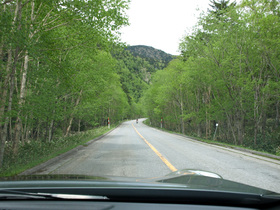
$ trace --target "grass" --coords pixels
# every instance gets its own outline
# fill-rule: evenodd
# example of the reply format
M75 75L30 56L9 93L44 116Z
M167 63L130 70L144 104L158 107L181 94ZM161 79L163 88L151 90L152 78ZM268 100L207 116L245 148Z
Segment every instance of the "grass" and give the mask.
M157 128L166 132L174 134L179 134L192 139L203 142L211 144L220 145L218 146L223 146L231 148L238 148L250 150L264 153L266 154L279 156L279 154L277 154L270 152L266 151L262 149L257 150L253 148L244 146L245 145L236 145L219 141L215 140L204 139L199 137L190 136L181 134L182 133L177 133L173 131L168 130L164 128L160 128L155 126L151 126L149 123L149 122L148 118L147 120L143 121L143 123L151 127ZM259 154L259 155L263 156L267 157L264 155ZM270 157L271 158L275 159L276 158Z
M16 156L13 155L12 150L12 145L7 145L5 149L5 154L3 164L3 166L0 171L0 177L13 176L18 174L28 169L38 165L47 161L53 158L70 150L75 148L80 145L87 146L87 142L100 136L104 134L109 131L107 126L105 126L83 132L77 133L67 137L59 138L50 142L36 141L34 140L24 144L25 145L20 145L18 153ZM111 130L116 126L111 126L110 130Z

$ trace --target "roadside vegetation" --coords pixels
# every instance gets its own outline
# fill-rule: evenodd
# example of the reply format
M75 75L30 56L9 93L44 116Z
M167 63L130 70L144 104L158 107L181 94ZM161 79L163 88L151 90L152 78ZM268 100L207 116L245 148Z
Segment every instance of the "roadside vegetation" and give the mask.
M196 136L191 136L187 134L183 134L178 132L169 130L163 127L162 128L158 126L152 125L149 119L147 119L142 122L148 126L153 127L172 134L176 134L184 136L191 139L207 143L217 145L235 149L239 148L240 150L244 149L245 150L249 150L251 153L265 156L266 158L267 156L273 159L278 159L280 158L280 148L276 149L276 152L269 152L262 149L259 149L254 147L242 145L236 145L232 143L227 143L227 141L218 141L213 139L207 139L200 137ZM275 156L279 156L279 157L275 157Z
M105 132L109 119L112 126L123 120L139 118L145 116L149 118L153 126L160 126L161 118L165 129L195 137L247 147L276 154L280 151L279 107L280 103L280 3L276 0L245 0L239 5L225 1L208 1L212 6L212 10L202 14L196 27L182 39L180 46L181 55L174 57L151 47L139 46L127 47L119 41L118 30L129 23L126 14L129 0L77 1L51 0L1 0L0 5L0 162L0 175L11 175L45 161L52 157L67 151Z
M279 107L280 103L280 59L279 55L280 43L280 6L279 1L258 0L258 1L245 0L239 5L226 1L211 1L212 10L202 14L196 27L182 39L180 46L181 52L180 58L171 61L165 69L157 72L153 75L150 88L144 94L143 101L147 116L154 126L160 127L161 117L163 121L163 127L169 130L200 138L242 146L279 155L280 147Z
M107 125L108 119L114 123L126 118L129 111L129 106L126 95L122 89L120 80L115 68L117 61L110 55L110 49L114 46L120 46L116 32L123 26L128 24L125 12L128 6L126 1L99 1L17 0L7 1L0 1L0 23L1 27L0 34L0 64L1 68L0 79L0 168L6 167L13 160L16 164L22 158L26 161L23 153L32 153L32 150L38 150L35 154L50 150L54 145L58 146L68 139L70 135L102 126ZM63 137L67 137L64 140L58 140ZM57 136L61 138L53 138Z
M109 130L107 126L101 126L103 127L96 128L78 133L72 134L66 137L57 137L52 141L41 141L31 140L30 142L23 144L20 143L17 155L15 156L13 153L13 146L11 143L6 145L5 156L5 160L0 171L0 177L7 176L11 176L16 175L28 169L47 161L48 160L68 151L80 145L87 146L86 144L87 142L104 134L116 126L111 126Z
M148 85L150 72L154 72L158 63L151 64L140 57L134 57L119 40L118 30L129 23L125 13L128 7L128 1L111 0L97 1L19 0L2 0L0 4L0 134L0 171L11 171L15 164L23 165L28 164L29 152L36 160L36 155L51 152L54 146L60 151L60 149L67 150L64 144L75 145L84 140L80 136L87 131L108 125L108 119L112 125L126 119L135 118L141 115L141 106L137 103ZM77 143L73 142L69 136L77 136Z

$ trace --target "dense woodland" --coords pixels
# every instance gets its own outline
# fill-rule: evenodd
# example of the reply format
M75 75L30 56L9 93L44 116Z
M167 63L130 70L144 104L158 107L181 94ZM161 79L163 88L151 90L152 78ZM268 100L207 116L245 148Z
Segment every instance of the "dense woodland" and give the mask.
M129 106L126 95L122 89L119 76L115 68L117 60L113 58L110 53L111 46L119 46L117 32L119 28L128 23L125 13L128 5L126 1L60 1L54 0L50 1L40 0L5 0L0 3L1 22L0 39L0 62L1 67L0 78L0 89L1 99L0 103L1 137L0 166L3 161L5 149L11 147L15 156L20 146L34 140L49 142L53 140L55 136L68 136L71 132L84 130L108 123L106 119L110 117L113 123L127 117Z
M237 145L242 145L271 152L280 155L280 132L279 121L280 89L280 2L275 0L245 0L239 5L227 1L211 2L212 9L206 13L202 14L196 27L182 39L180 46L181 57L170 62L169 66L162 71L158 71L152 78L152 85L145 94L143 101L146 108L147 115L153 125L159 126L161 117L163 118L164 128L190 135L229 143Z
M143 58L152 65L153 68L159 70L165 68L171 60L173 60L176 56L171 55L164 52L164 51L153 48L154 47L139 45L135 45L137 46L128 46L127 48L131 53L133 56Z
M129 3L123 0L78 1L60 0L1 0L0 5L0 96L0 168L4 165L10 157L17 158L20 150L27 155L29 144L47 143L51 148L57 146L58 139L107 124L108 116L112 124L127 119L133 119L141 117L148 117L152 125L159 126L162 117L164 128L189 135L246 146L263 150L276 154L280 153L279 106L280 100L280 9L279 2L275 0L244 0L240 6L228 1L211 1L212 10L202 14L196 27L182 39L180 46L181 55L169 62L173 57L150 47L138 46L124 46L119 40L118 30L129 23L125 13Z
M1 144L0 157L0 167L4 162L4 168L8 168L12 160L27 159L28 150L46 149L45 153L51 152L52 148L61 146L63 142L61 138L80 132L107 125L109 117L111 124L117 123L123 120L143 116L139 100L148 86L152 73L158 68L160 61L149 62L140 55L132 55L130 50L119 41L118 29L129 23L125 13L128 7L128 2L120 0L87 1L49 0L4 0L0 2L1 23L0 38L0 123L0 140Z

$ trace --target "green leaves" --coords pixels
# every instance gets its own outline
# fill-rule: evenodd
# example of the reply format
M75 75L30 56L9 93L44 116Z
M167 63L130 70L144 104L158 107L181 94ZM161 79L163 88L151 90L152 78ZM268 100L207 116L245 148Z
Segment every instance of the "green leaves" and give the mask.
M128 2L124 0L98 0L94 1L78 0L50 0L46 1L40 0L33 0L29 1L15 1L5 4L0 4L0 10L1 14L0 21L1 28L0 33L0 63L1 67L0 92L1 96L0 107L0 123L5 135L0 134L2 146L7 141L14 142L13 148L17 148L20 142L24 143L32 139L51 141L56 129L65 135L69 133L73 124L73 131L79 131L103 124L105 118L109 116L110 110L114 112L112 121L117 121L125 117L125 108L127 108L127 99L122 89L116 70L116 62L109 53L112 47L118 45L118 29L128 22L125 12L128 6ZM103 106L102 102L108 98L113 98L115 108L111 105ZM3 154L1 149L0 160L0 166Z
M260 148L269 142L279 126L279 83L280 79L279 46L280 33L279 28L279 2L262 0L252 1L247 0L240 5L229 5L229 1L212 1L215 11L201 16L199 24L190 35L184 37L180 45L180 49L182 53L182 58L170 63L168 67L161 72L157 72L153 78L151 87L145 94L147 113L151 121L158 121L161 114L164 118L166 128L195 135L202 135L207 138L212 138L215 123L219 122L218 140L247 145L253 144L254 148ZM274 140L274 149L280 145L280 138ZM263 138L261 143L259 137Z

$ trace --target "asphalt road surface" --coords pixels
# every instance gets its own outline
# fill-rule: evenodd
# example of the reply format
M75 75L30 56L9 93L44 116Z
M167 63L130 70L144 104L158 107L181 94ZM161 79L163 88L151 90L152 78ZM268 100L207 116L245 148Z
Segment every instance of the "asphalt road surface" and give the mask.
M266 189L280 193L280 161L236 150L208 144L200 142L178 135L168 133L147 126L142 123L143 119L140 119L138 125L135 121L129 121L124 123L101 139L83 148L71 156L61 159L54 164L45 168L39 174L79 174L103 176L103 175L112 176L141 177L160 177L179 169L195 169L204 170L216 173L226 179Z

